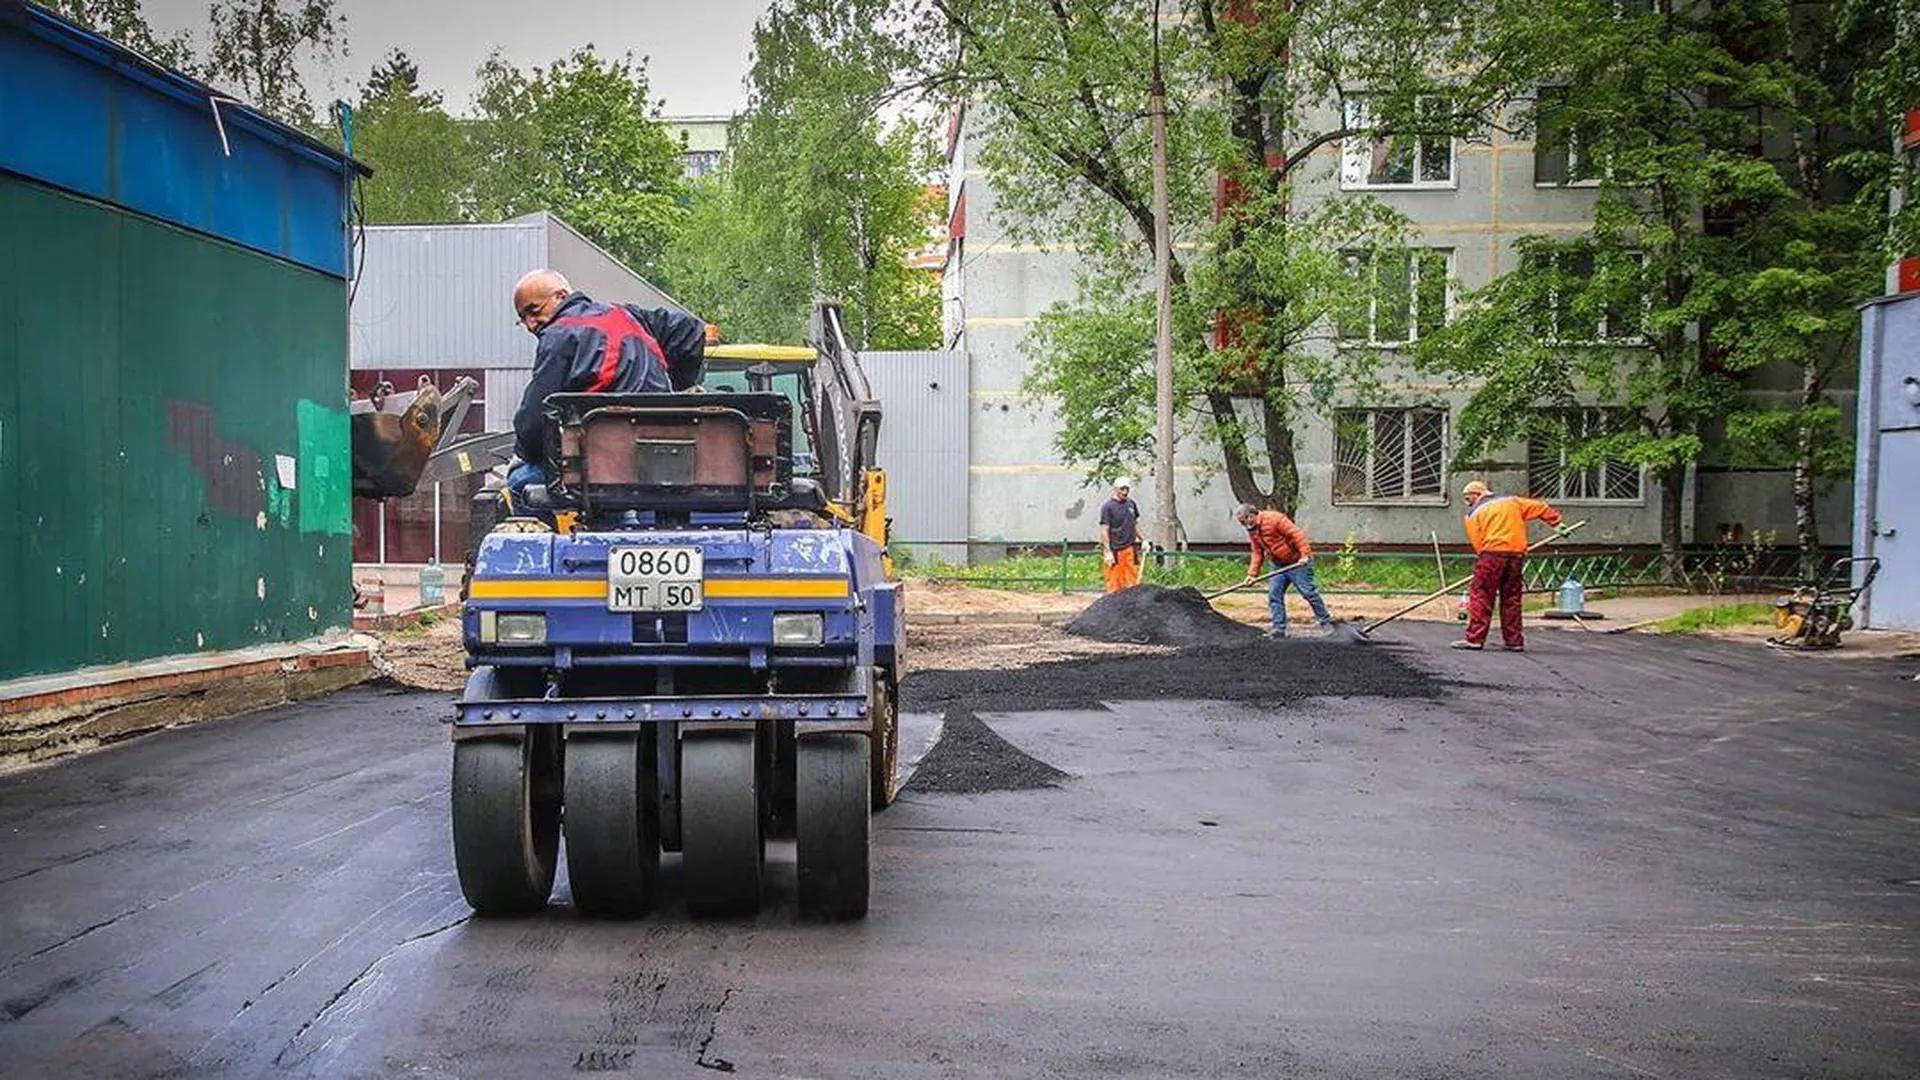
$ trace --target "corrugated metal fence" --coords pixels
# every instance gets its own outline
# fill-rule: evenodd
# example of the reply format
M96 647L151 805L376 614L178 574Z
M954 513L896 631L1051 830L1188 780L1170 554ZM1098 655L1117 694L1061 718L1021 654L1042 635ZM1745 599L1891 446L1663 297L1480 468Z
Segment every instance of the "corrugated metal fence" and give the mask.
M894 536L910 540L965 540L969 525L969 373L966 353L958 351L862 352L861 361L884 412L878 456L888 475L888 496ZM910 559L936 557L953 564L966 562L966 548L963 544L900 546Z
M539 223L489 225L376 227L366 230L364 267L354 294L352 310L352 366L357 369L396 368L414 369L525 366L531 362L533 339L513 321L510 297L519 274L547 263L545 228Z

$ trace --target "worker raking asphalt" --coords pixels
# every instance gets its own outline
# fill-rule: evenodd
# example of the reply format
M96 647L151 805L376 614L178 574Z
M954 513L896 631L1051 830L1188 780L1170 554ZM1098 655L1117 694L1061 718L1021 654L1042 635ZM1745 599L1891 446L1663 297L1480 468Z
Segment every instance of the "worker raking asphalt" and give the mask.
M1062 628L1068 633L1098 641L1172 646L1178 648L1193 648L1247 645L1263 638L1260 629L1233 620L1216 611L1200 592L1192 587L1170 588L1154 585L1140 585L1101 597Z

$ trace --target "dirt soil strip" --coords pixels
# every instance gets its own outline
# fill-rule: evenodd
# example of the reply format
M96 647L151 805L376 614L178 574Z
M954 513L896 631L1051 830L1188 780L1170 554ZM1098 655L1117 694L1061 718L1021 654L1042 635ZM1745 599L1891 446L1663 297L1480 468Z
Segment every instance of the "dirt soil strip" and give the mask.
M457 692L464 688L467 675L460 620L453 618L419 629L394 631L381 634L382 645L376 666L397 683L418 689Z
M1056 628L1037 625L950 625L922 626L908 625L907 672L940 669L1009 670L1052 661L1107 655L1155 655L1172 651L1163 647L1104 643L1068 636ZM449 621L421 630L384 633L378 663L383 673L399 684L419 689L456 692L464 688L466 673L459 622Z

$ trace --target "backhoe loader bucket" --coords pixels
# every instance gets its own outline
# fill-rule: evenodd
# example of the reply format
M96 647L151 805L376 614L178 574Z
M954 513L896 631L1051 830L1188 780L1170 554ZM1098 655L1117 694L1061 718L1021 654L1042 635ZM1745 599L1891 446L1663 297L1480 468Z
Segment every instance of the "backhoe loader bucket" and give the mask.
M373 498L401 497L413 493L442 431L442 395L429 378L423 375L417 390L394 395L388 383L378 384L369 398L350 401L353 494L358 497Z

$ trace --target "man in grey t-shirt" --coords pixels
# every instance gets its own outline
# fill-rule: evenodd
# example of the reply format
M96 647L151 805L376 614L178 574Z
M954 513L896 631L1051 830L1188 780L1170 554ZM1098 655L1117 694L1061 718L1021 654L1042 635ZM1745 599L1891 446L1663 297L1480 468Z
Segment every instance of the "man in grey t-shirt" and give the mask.
M1102 505L1099 516L1099 530L1105 570L1105 587L1108 594L1141 584L1142 568L1140 558L1139 505L1130 498L1132 479L1122 476L1113 481L1113 496Z

